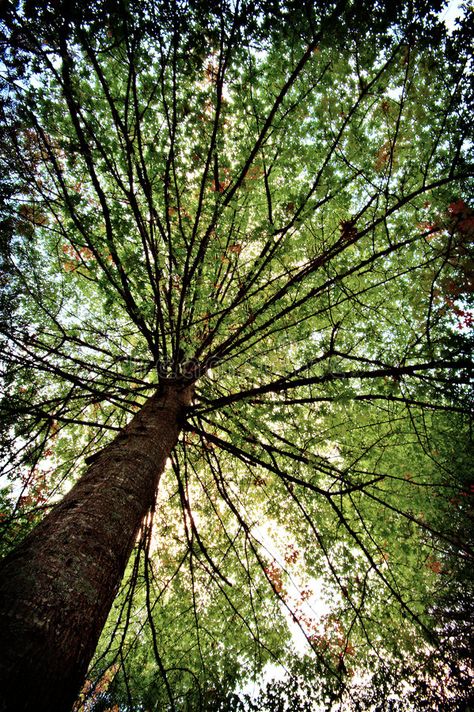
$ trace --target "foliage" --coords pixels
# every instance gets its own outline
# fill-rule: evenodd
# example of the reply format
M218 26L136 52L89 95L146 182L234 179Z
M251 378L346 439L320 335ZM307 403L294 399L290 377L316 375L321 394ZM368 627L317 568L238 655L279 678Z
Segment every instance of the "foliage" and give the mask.
M32 1L5 7L2 28L2 158L1 251L2 437L4 551L14 545L85 469L85 460L115 436L165 376L196 379L196 398L119 593L77 709L312 709L315 701L348 709L427 709L459 709L468 696L472 528L473 480L469 472L471 395L469 391L474 211L470 205L469 12L455 31L447 32L437 3L287 2L264 0L224 3L111 0L89 4ZM285 677L252 700L240 690L270 662L283 667Z

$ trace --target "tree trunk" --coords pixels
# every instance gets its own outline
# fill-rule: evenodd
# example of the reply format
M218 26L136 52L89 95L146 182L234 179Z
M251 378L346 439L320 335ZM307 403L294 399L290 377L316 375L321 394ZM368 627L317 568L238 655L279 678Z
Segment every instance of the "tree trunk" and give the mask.
M182 387L178 382L169 380L158 393L151 397L118 437L101 452L82 478L63 499L28 536L0 565L0 712L66 712L70 709L79 692L144 517L154 502L161 473L178 437L184 412L192 397L192 386Z

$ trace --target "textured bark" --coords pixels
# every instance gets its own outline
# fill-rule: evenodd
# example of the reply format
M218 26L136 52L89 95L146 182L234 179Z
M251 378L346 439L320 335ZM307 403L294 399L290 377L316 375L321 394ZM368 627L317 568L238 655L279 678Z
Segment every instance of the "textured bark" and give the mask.
M155 499L159 480L167 459L176 444L185 407L191 400L192 386L183 387L169 380L160 392L151 397L119 436L102 451L81 479L52 511L0 565L0 712L65 712L70 710L80 688L115 596L144 517Z

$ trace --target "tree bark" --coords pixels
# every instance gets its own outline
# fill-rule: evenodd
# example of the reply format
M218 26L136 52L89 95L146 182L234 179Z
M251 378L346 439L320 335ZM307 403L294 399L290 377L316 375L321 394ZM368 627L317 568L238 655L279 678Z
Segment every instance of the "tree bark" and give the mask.
M191 401L193 387L169 380L146 403L114 441L100 452L85 474L63 499L28 536L0 565L0 712L68 712L77 696L120 583L143 519L154 502L161 473L177 441L185 408Z

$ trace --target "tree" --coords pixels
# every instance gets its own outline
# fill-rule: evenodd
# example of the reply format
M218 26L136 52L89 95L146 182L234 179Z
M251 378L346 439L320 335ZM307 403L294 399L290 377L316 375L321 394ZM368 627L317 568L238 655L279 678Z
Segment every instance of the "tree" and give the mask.
M3 168L2 303L4 476L12 483L4 497L4 558L1 571L2 710L68 710L77 698L110 609L114 607L82 693L82 709L222 709L241 704L237 687L271 660L284 662L295 680L318 674L314 695L330 704L358 696L350 675L390 668L399 685L429 681L431 698L455 705L469 694L459 681L470 674L464 658L446 693L433 683L455 660L452 622L457 616L462 637L471 611L458 603L470 581L472 485L468 470L470 395L469 329L471 325L473 209L469 206L469 17L451 34L443 26L441 9L418 2L399 7L363 3L221 3L114 0L94 4L31 1L3 9ZM294 652L292 628L307 641L304 655ZM325 614L314 610L316 591L331 607Z

